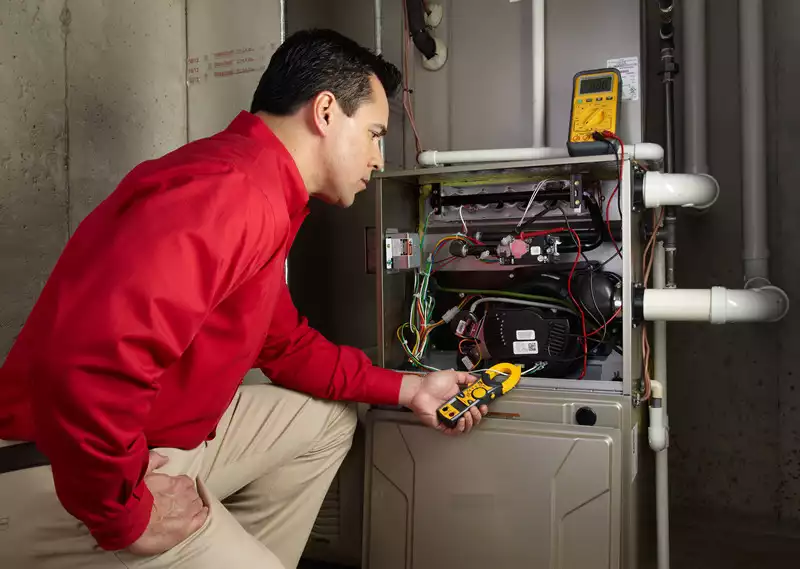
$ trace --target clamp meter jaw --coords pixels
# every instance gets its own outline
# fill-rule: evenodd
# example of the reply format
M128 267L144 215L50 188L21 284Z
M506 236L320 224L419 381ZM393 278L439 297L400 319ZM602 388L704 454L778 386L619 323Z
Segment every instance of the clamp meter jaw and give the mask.
M508 363L502 363L494 366L482 374L478 380L454 396L437 411L438 420L450 428L455 427L460 419L473 407L487 405L492 401L505 394L517 385L521 376L521 370L519 366Z
M570 156L591 156L613 153L607 142L594 139L593 133L607 131L616 133L618 129L621 105L621 75L617 69L609 68L581 72L575 75L573 82L569 135L567 146Z

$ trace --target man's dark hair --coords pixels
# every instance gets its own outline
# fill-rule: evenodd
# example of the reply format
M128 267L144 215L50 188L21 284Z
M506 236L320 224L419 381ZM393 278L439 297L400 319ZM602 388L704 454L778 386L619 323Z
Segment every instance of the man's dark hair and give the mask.
M331 91L347 116L352 116L362 103L371 98L370 76L375 75L381 83L388 97L393 97L399 89L402 75L395 66L352 40L332 30L307 30L294 33L276 50L255 91L251 107L252 114L261 111L280 116L291 115L322 91Z

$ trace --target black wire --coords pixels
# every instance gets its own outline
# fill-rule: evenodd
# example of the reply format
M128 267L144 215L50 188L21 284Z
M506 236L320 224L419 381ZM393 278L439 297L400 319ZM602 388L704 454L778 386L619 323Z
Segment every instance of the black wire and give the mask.
M616 186L617 190L616 194L618 210L621 222L622 218L622 213L620 191L621 193L621 184L620 163L619 154L616 147L612 141L606 138L604 138L605 141L609 146L611 150L615 157L615 163L617 180L617 184Z
M552 211L556 206L551 202L546 204L544 209L528 219L524 221L524 223L516 226L515 233L518 235L523 232L524 229L536 221Z
M603 268L609 263L615 259L622 251L622 247L619 248L620 253L615 252L607 259L598 265L593 268L592 270L597 271L601 270Z
M615 345L615 346L619 344L619 339L614 337L610 337L603 340L591 336L586 339L590 342L593 342L598 345L603 344ZM583 338L582 334L567 334L568 337L573 337L579 339Z
M576 235L573 231L571 226L567 215L563 208L560 205L556 207L561 213L564 219L566 225L569 231L574 244L575 244L576 248L578 247L578 243L576 239ZM587 264L591 265L591 262L581 247L581 255Z

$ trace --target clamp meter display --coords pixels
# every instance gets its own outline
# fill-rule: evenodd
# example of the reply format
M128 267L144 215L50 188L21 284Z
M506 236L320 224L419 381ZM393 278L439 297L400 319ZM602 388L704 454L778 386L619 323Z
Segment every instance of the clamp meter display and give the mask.
M581 72L575 75L573 85L569 135L567 146L570 156L588 156L612 153L606 141L596 141L592 136L594 132L610 131L616 133L618 129L620 112L621 78L619 70L610 68Z
M500 363L487 370L478 380L457 394L437 410L438 420L451 428L455 427L458 421L462 417L473 407L481 405L487 405L496 398L507 393L517 385L521 376L521 370L519 366L508 363Z

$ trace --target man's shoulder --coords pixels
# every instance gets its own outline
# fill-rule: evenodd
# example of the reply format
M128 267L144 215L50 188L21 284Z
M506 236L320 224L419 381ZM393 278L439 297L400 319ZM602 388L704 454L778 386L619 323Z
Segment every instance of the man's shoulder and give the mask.
M212 175L237 179L246 178L264 193L279 189L280 183L279 169L282 156L278 149L267 147L250 138L226 131L222 131L216 135L191 142L159 158L144 163L131 173L141 176L188 175L195 176Z

